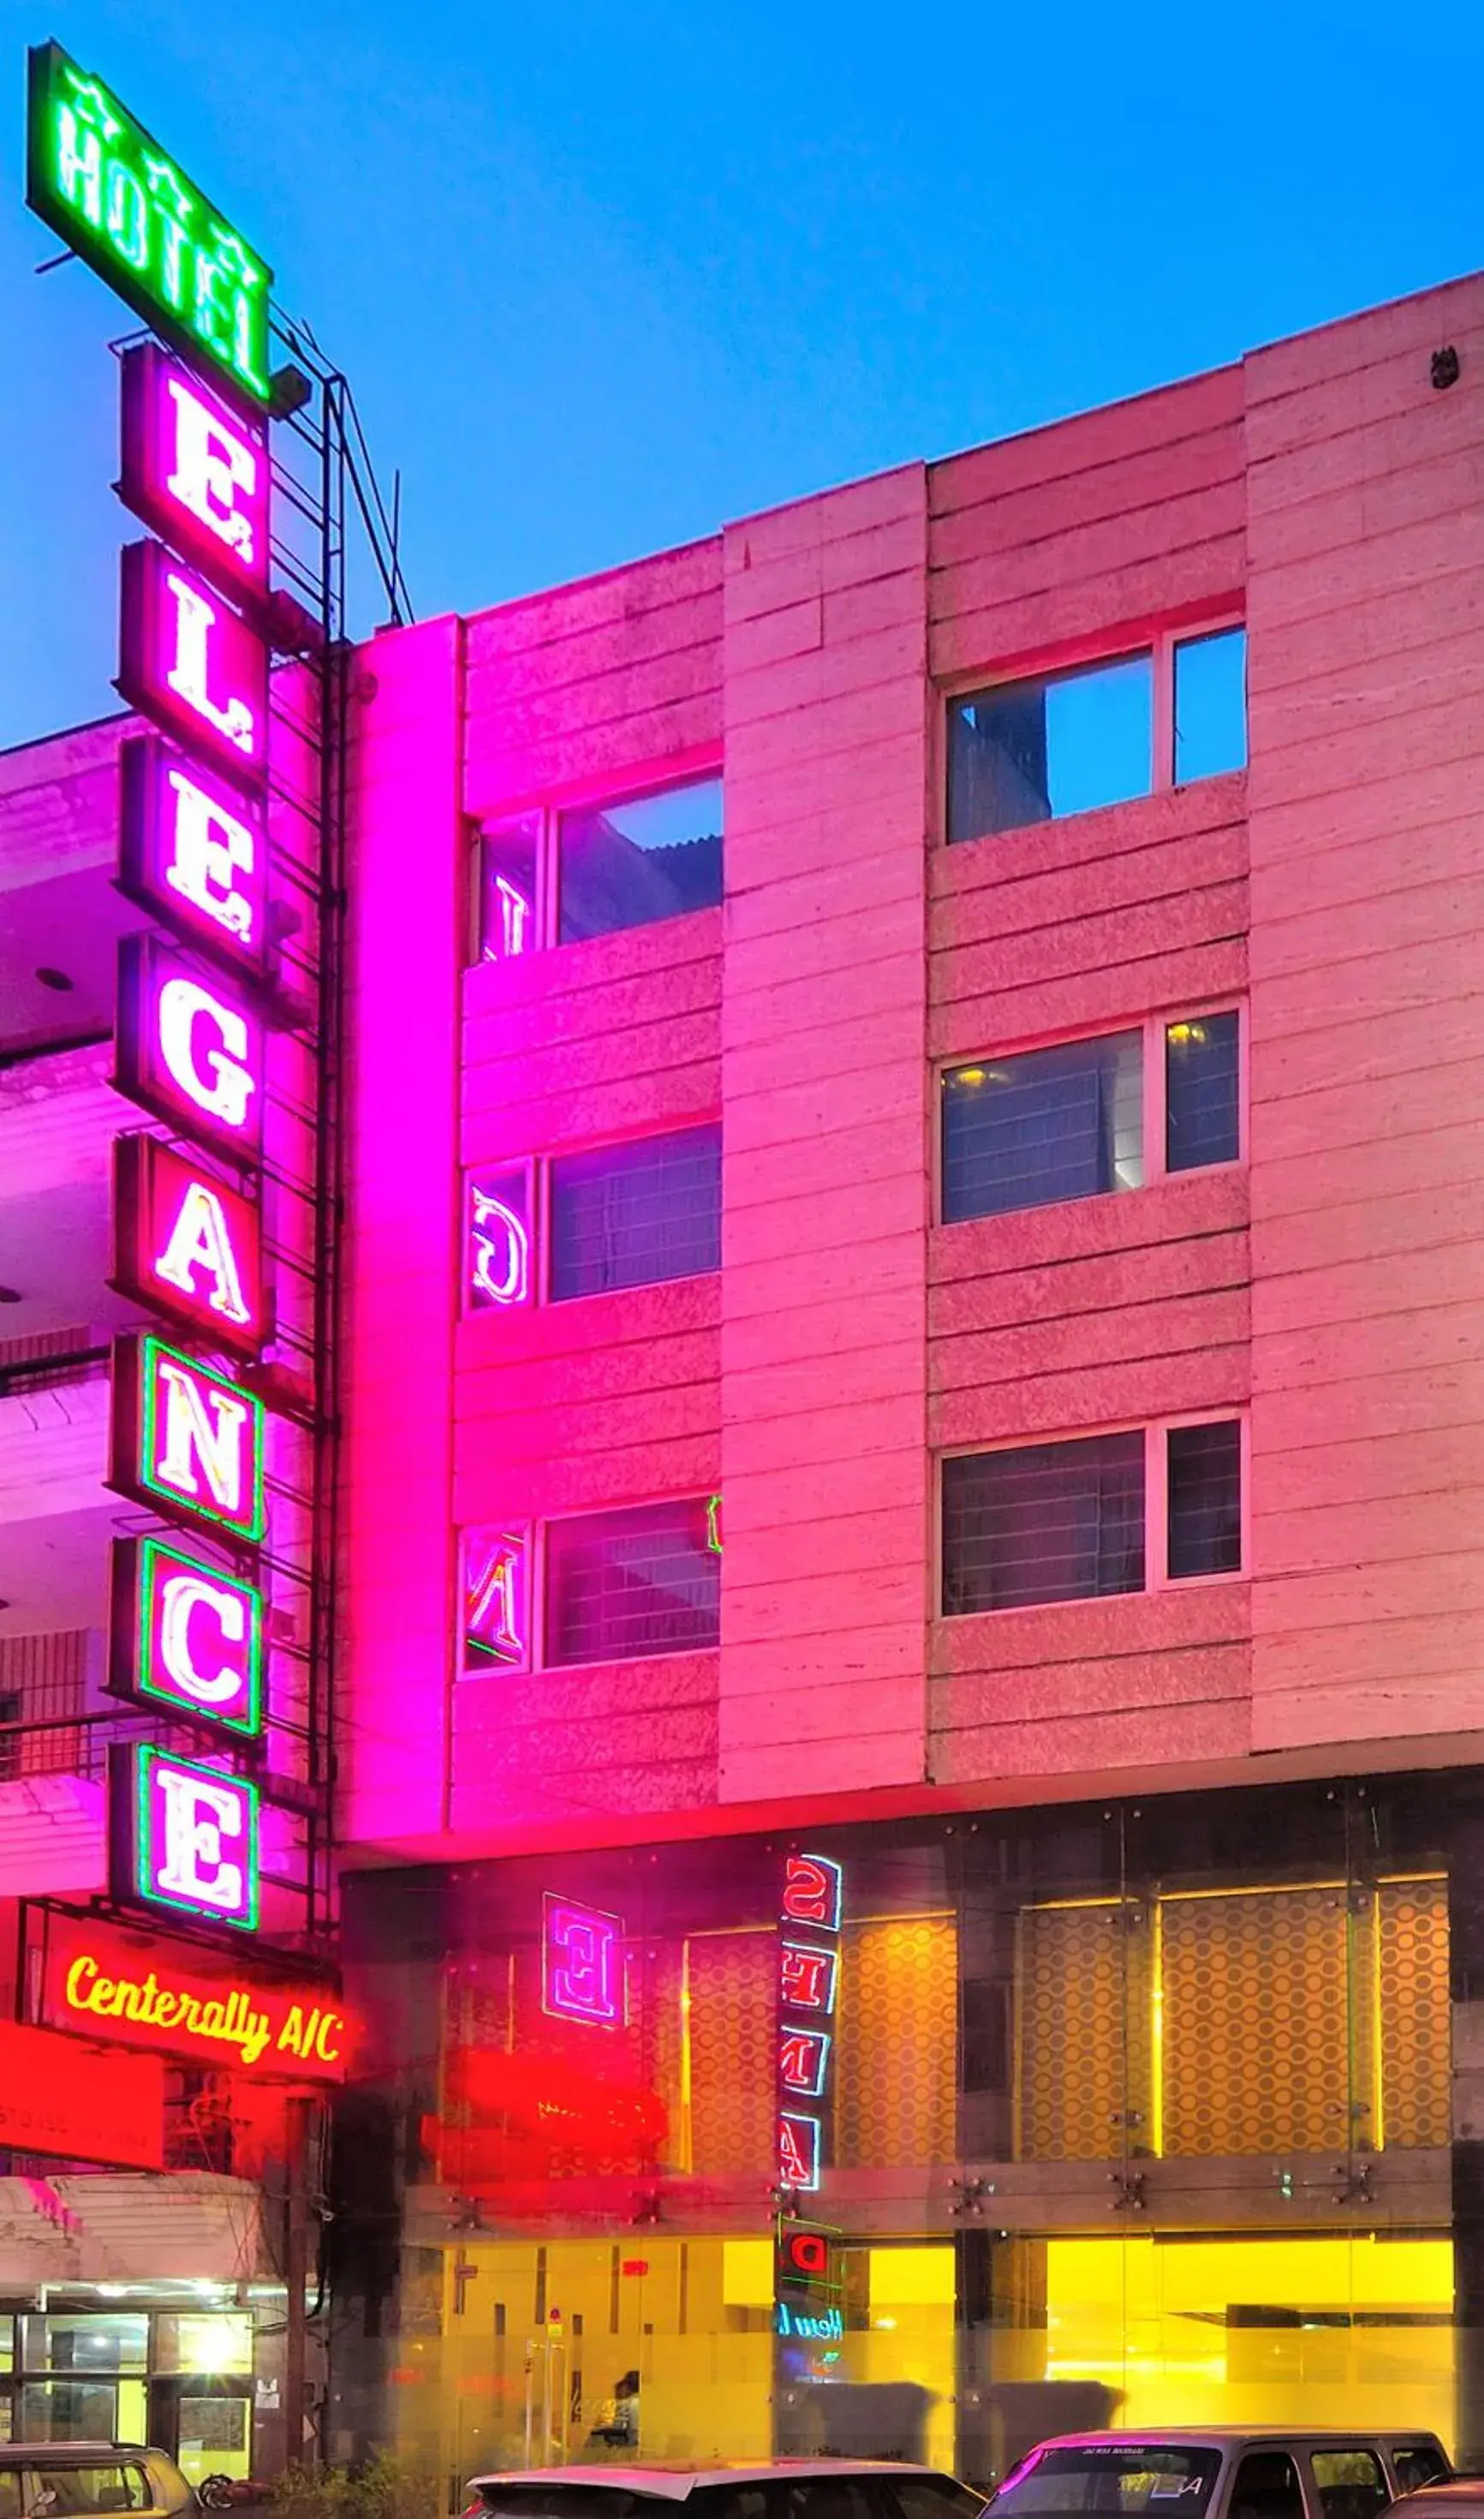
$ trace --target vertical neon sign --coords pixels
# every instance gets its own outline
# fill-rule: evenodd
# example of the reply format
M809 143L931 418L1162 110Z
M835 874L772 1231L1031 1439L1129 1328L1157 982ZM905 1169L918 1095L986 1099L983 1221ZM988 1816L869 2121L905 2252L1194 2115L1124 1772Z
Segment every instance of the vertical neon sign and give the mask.
M825 2164L826 2107L830 2093L834 2023L839 1988L843 1886L842 1865L830 1858L807 1853L790 1853L785 1859L778 1946L777 2146L778 2185L785 2189L810 2193L818 2188Z
M543 1903L543 2009L551 2015L609 2027L623 2026L627 2015L623 1919L546 1893Z

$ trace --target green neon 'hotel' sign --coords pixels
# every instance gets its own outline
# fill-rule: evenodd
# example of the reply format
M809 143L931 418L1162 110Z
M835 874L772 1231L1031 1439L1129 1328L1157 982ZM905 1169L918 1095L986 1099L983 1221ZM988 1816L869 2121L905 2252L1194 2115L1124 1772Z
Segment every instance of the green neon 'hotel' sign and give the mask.
M241 399L260 409L269 401L269 300L273 272L100 80L82 69L54 42L29 51L26 199L30 207L150 325Z

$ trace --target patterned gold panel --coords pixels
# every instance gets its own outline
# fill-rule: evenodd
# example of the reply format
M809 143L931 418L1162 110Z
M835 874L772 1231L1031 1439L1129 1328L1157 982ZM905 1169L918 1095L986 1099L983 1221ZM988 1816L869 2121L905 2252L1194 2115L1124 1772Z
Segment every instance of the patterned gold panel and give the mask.
M1116 2157L1125 2147L1146 2149L1149 2013L1148 1934L1144 1911L1129 1902L1112 1901L1082 1905L1025 1909L1017 1924L1017 2157L1029 2160L1078 2160Z
M689 1944L692 2165L698 2175L771 2177L774 2152L776 1935L769 1927L735 1934L694 1937Z
M1357 1909L1341 1884L1163 1899L1158 1903L1162 1996L1162 2150L1173 2156L1332 2150L1348 2143L1351 2095L1364 2103L1370 2091L1370 2004L1351 2001L1351 1983L1369 1983L1372 1928L1369 1902ZM1368 2140L1369 2116L1357 2116L1357 2140Z
M952 1918L932 1917L849 1924L843 1936L836 2053L836 2158L842 2166L878 2169L925 2167L956 2156L957 1933Z
M1376 1892L1378 1915L1378 1998L1383 2082L1382 2139L1386 2148L1442 2146L1451 2140L1451 2065L1448 1906L1446 1884L1441 1878L1381 1883Z

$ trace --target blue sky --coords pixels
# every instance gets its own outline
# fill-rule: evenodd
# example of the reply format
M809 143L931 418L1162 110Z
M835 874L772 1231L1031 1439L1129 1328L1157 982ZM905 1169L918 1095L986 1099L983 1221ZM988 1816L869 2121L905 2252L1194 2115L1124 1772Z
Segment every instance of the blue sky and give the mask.
M1484 211L1473 137L1484 80L1484 13L1462 0L1402 12L1307 6L919 9L779 0L519 0L433 8L407 0L46 0L49 15L3 9L11 95L0 216L0 297L9 360L0 412L0 745L110 708L117 547L129 528L113 498L116 371L105 348L128 318L80 265L34 279L49 236L22 205L22 48L51 34L103 75L278 267L280 294L351 376L381 472L403 468L406 567L418 613L478 606L713 530L725 518L913 457L941 454L1224 361L1259 342L1484 264Z

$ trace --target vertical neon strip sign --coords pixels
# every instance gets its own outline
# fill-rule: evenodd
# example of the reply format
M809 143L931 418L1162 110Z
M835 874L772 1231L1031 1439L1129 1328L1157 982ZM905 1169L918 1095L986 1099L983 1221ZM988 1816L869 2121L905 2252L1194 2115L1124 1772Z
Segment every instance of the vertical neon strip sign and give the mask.
M825 2163L826 2109L831 2093L835 2020L839 1992L843 1883L842 1866L830 1858L804 1852L787 1854L781 1895L778 1950L777 2164L779 2187L799 2193L817 2190Z

